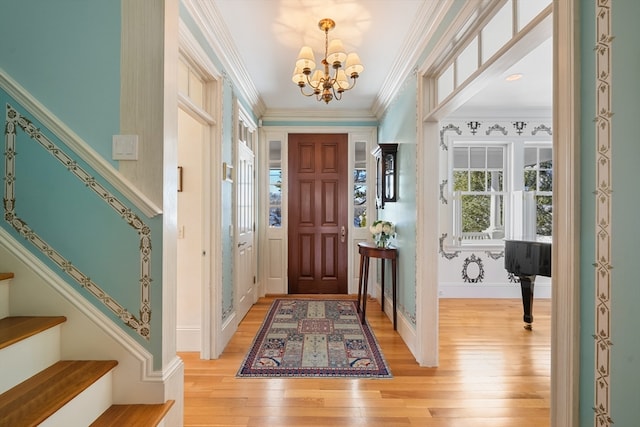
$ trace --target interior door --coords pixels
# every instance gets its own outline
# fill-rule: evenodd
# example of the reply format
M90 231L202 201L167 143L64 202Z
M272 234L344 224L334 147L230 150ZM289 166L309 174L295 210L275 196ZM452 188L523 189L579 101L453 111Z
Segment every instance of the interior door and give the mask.
M254 212L255 183L254 164L254 154L246 140L240 139L237 145L237 170L235 174L236 202L236 249L234 269L236 273L236 289L238 300L237 312L240 320L242 319L257 299L255 269Z
M344 134L289 134L289 156L288 180L289 186L288 219L288 275L289 293L320 293L347 294L348 258L348 241L347 237L348 223L347 199L348 191L348 136Z

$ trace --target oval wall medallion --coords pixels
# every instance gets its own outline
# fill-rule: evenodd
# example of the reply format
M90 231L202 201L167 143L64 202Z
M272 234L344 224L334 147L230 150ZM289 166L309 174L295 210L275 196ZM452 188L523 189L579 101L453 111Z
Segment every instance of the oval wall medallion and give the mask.
M476 257L473 253L470 257L466 258L463 265L462 274L462 278L464 282L469 283L478 283L483 281L484 275L484 267L481 258Z

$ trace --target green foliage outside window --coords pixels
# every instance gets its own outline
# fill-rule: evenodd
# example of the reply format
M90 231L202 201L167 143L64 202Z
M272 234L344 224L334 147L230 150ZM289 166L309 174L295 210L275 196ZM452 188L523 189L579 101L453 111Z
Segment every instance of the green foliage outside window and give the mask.
M462 209L462 232L481 232L490 227L490 210L491 196L464 195L461 197Z
M496 196L476 194L465 194L461 196L462 228L462 233L477 232L481 232L487 230L491 225L491 207L492 197L499 197L500 205L499 204L500 214L502 214L502 197L497 195ZM472 191L483 192L500 191L503 185L502 178L502 172L474 171L454 171L454 191L461 191L465 192ZM492 177L497 177L497 180L492 184Z

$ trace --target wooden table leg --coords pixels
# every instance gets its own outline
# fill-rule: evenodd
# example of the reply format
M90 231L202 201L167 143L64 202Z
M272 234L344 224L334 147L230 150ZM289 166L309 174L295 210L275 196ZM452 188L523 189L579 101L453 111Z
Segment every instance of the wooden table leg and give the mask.
M366 309L367 295L368 279L370 259L368 256L364 256L364 278L362 296L362 302L361 323L363 324L365 323Z
M396 306L397 292L397 263L395 258L390 261L392 261L392 293L393 315L393 324L394 330L397 330L397 310Z
M364 259L365 257L362 253L360 257L359 278L358 288L357 301L357 312L359 313L361 310L361 300L363 283Z
M384 314L384 310L385 290L385 259L381 259L380 261L381 265L381 309Z

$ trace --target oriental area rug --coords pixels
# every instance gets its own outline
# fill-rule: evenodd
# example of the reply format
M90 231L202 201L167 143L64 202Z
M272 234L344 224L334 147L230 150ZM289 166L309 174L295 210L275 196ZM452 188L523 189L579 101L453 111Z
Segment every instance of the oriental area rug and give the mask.
M392 375L372 331L367 323L362 324L356 310L356 302L352 300L323 300L277 299L273 303L237 374L238 377L319 377L390 378Z

